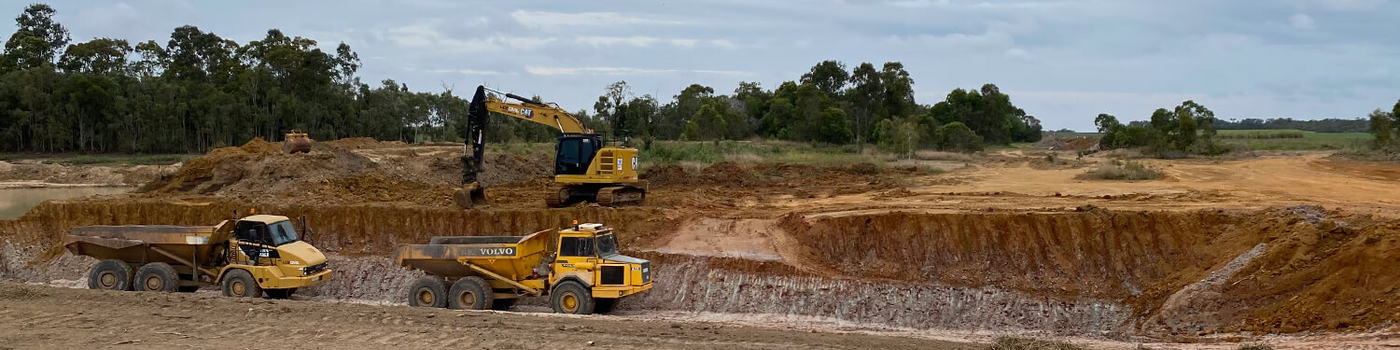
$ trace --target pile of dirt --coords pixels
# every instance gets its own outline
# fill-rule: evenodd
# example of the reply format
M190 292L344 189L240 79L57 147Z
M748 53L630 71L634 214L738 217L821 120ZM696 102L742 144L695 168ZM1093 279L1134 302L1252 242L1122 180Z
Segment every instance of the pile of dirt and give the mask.
M641 178L648 181L651 185L674 186L682 186L690 184L694 178L682 167L678 165L666 165L652 168L641 174Z
M1098 138L1081 137L1079 138L1072 138L1065 141L1066 149L1083 151L1084 150L1089 150L1100 142Z
M138 192L153 194L191 194L238 198L257 203L272 203L286 201L304 201L322 204L339 204L403 202L435 206L451 206L450 194L460 185L462 148L456 146L406 147L402 142L379 142L364 138L348 139L319 143L307 154L283 154L277 146L258 138L238 147L218 148L199 158L191 160L177 172L146 184ZM550 174L550 162L547 155L528 157L504 154L487 155L484 172L478 176L479 181L488 187L529 181Z
M755 175L742 165L732 162L719 162L711 165L702 170L699 178L713 184L720 184L743 187L749 187L760 186L764 184L759 177Z
M1061 150L1067 148L1067 143L1055 134L1045 135L1040 141L1033 144L1032 147L1054 150Z

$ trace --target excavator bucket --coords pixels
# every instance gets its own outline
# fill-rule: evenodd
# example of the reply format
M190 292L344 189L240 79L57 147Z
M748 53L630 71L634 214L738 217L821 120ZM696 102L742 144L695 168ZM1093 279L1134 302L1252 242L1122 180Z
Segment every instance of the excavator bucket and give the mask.
M489 203L485 194L485 188L478 183L473 182L467 184L455 191L453 197L455 202L461 207L465 209L471 209L480 206L488 205Z

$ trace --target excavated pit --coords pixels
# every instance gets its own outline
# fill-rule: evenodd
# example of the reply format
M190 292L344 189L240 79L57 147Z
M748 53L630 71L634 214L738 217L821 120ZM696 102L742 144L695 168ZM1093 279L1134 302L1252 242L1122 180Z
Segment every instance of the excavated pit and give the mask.
M654 260L656 288L621 304L622 311L662 310L692 312L764 314L799 321L805 318L833 319L860 327L1042 332L1056 334L1180 337L1222 332L1288 333L1315 330L1365 330L1390 324L1400 315L1392 296L1400 283L1393 267L1400 262L1400 223L1306 207L1256 211L1125 212L1092 209L1078 212L948 213L902 211L790 214L769 221L766 244L780 243L776 258L753 259L680 249L639 249L662 246L697 222L749 219L689 218L663 209L578 207L561 209L464 211L450 208L367 204L338 206L285 204L257 206L258 211L306 218L311 230L307 239L330 253L337 278L300 294L315 299L401 304L405 288L419 273L397 267L391 256L397 244L426 242L430 236L520 234L582 222L603 222L616 227L629 254ZM211 224L253 206L233 199L193 201L141 198L111 198L46 202L19 219L1 221L0 278L81 287L93 259L68 255L58 246L61 235L74 226L106 224Z

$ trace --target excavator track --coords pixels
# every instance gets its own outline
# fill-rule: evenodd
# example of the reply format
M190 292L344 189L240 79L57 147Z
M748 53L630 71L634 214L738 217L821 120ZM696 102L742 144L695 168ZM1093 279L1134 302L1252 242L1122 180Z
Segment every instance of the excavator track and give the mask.
M610 186L598 190L596 196L597 203L603 206L612 207L639 205L644 205L646 191L643 188L634 186Z
M545 195L547 205L552 208L560 208L579 202L597 203L602 206L613 207L643 205L645 200L646 188L635 185L556 185L550 186Z

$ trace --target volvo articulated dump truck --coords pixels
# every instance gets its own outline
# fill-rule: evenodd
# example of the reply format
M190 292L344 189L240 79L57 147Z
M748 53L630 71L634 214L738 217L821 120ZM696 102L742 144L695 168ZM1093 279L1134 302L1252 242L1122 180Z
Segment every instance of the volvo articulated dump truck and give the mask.
M142 225L77 227L65 236L65 247L74 254L90 256L101 260L90 273L88 284L91 289L179 292L192 292L204 285L218 285L226 296L286 298L299 288L318 284L330 278L333 273L327 267L326 258L318 249L301 240L287 216L252 215L235 221L226 220L214 226L152 226Z
M558 231L558 240L549 253L551 230L545 230L526 236L478 236L434 237L429 244L402 245L397 253L400 265L423 271L429 275L418 280L409 290L408 301L411 306L448 307L456 309L508 309L518 298L548 296L554 312L577 314L608 313L619 299L652 289L650 261L618 254L617 240L611 229L598 224L583 224Z

